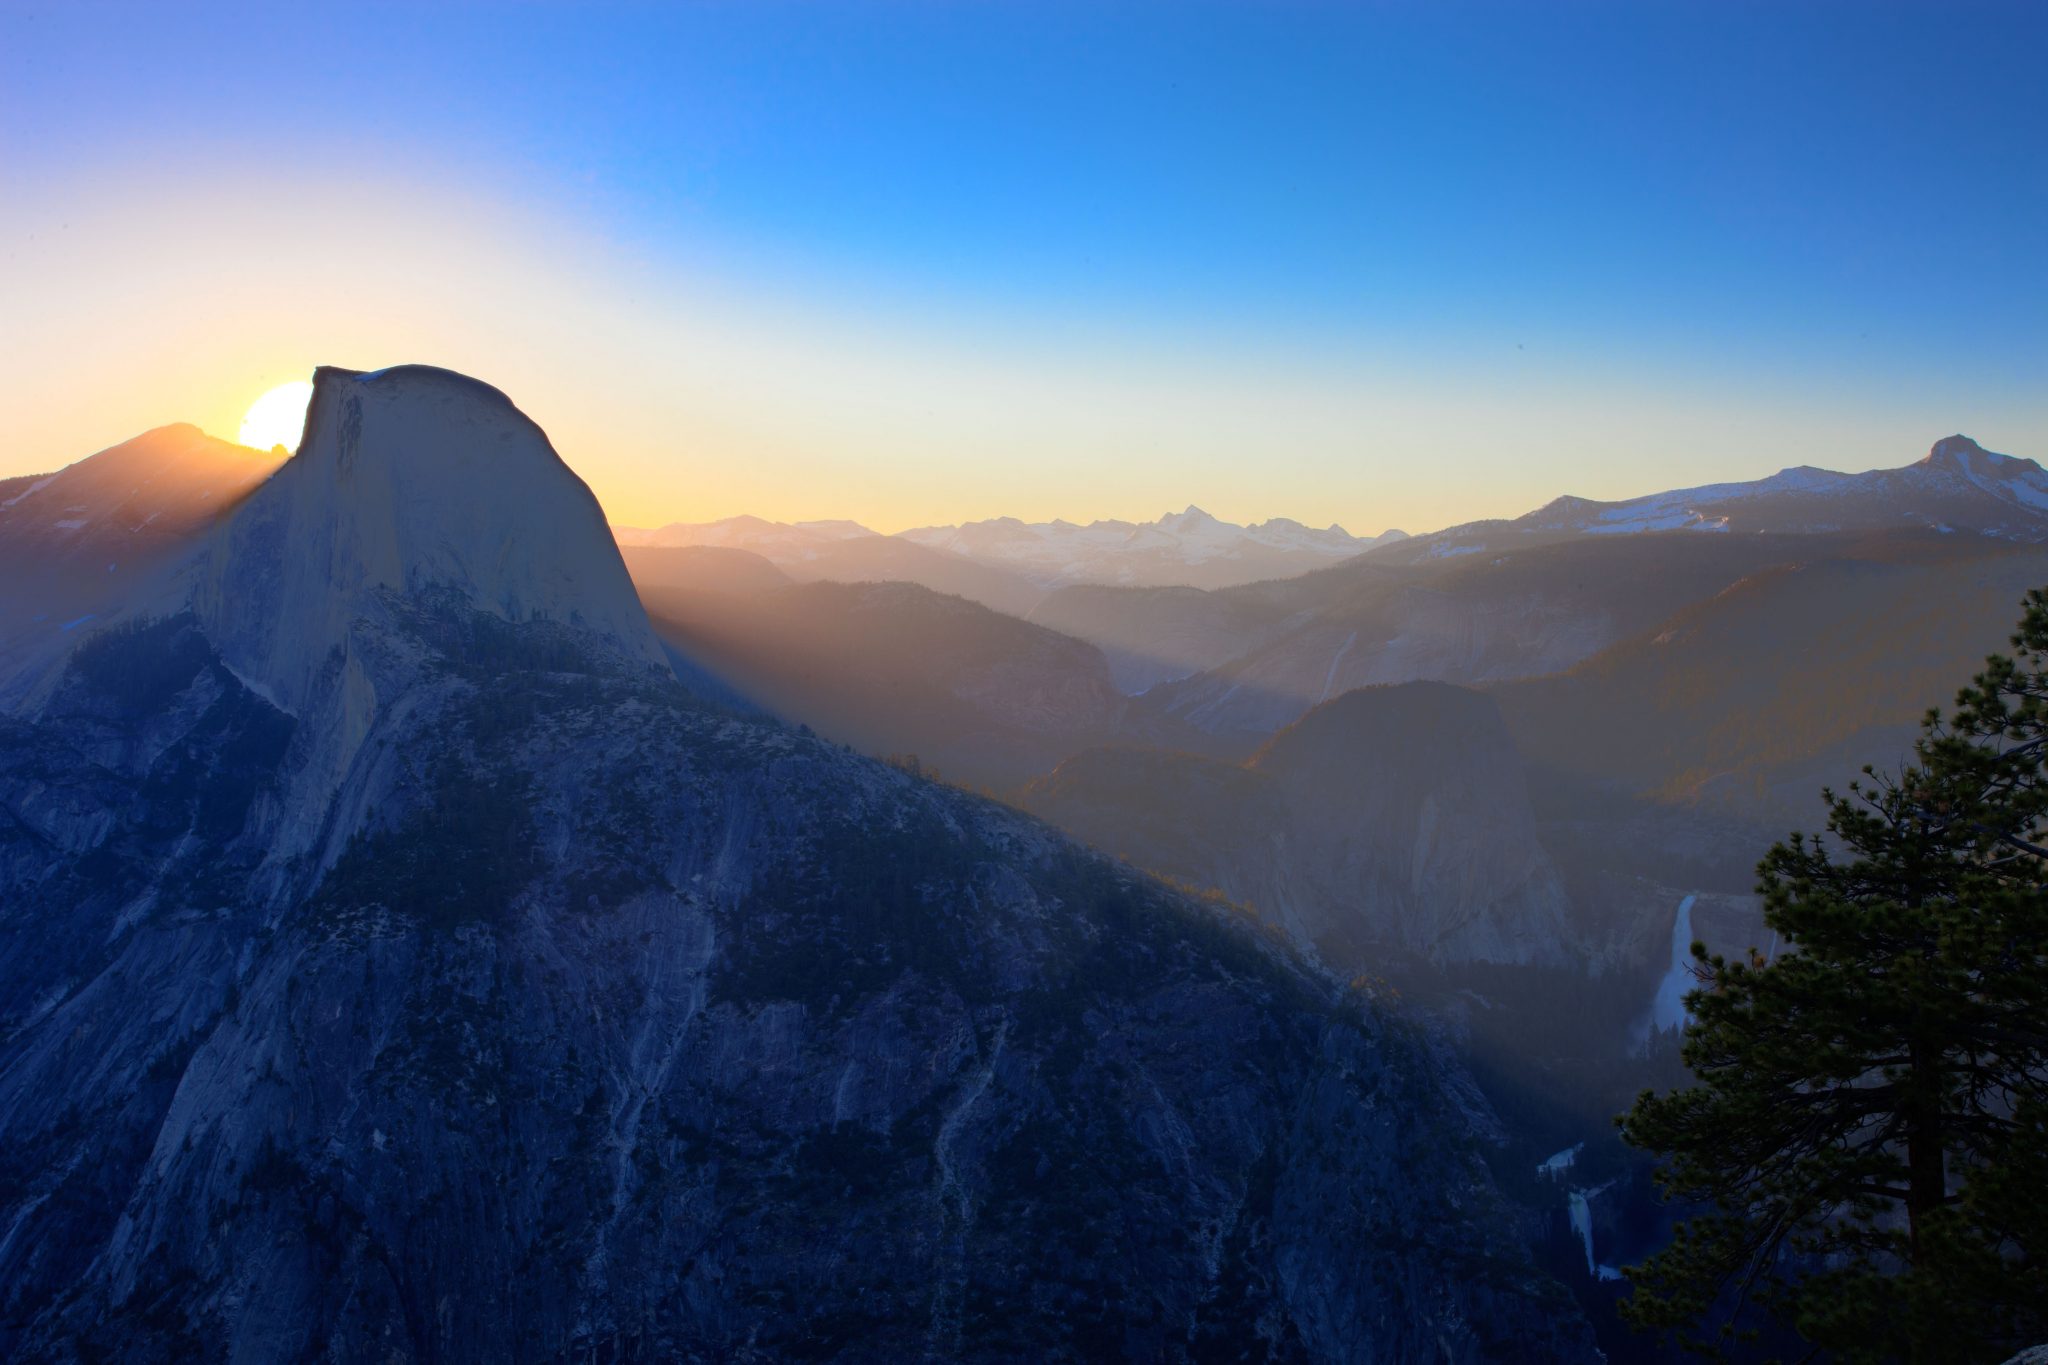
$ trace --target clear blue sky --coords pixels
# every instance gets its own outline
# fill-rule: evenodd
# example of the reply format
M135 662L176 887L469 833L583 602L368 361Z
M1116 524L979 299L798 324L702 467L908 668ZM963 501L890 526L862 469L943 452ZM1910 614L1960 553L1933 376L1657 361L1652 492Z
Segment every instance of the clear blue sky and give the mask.
M948 383L947 355L980 348L1038 376L1029 402L981 377L954 386L1010 405L983 416L1053 446L1098 427L1144 469L1103 487L1037 487L1005 462L1034 462L1030 439L973 449L971 411L933 417L962 470L918 446L911 374L863 376L880 412L840 395L829 426L753 426L738 400L663 411L689 430L688 451L638 450L648 432L574 416L595 403L557 399L572 428L625 450L608 503L674 499L661 464L738 451L780 475L721 493L767 515L831 515L798 495L759 505L792 479L846 502L859 480L814 477L836 457L885 488L877 506L835 509L887 521L892 497L912 520L999 513L1147 514L1206 495L1224 513L1428 522L1460 509L1417 472L1417 444L1484 468L1507 513L1559 490L1614 496L1696 479L1758 475L1797 458L1857 467L1901 462L1956 427L2017 453L2048 457L2048 4L1059 5L1033 4L276 7L9 5L0 15L0 194L17 202L5 220L9 292L49 290L52 268L19 244L68 229L35 209L135 186L127 217L173 186L218 183L239 212L262 216L273 178L281 214L315 166L334 165L370 199L454 185L473 198L454 233L490 233L485 201L585 269L718 282L724 306L783 318L807 357L836 337L886 334L881 351ZM1237 456L1121 410L1198 394L1222 371L1248 390ZM1061 359L1101 352L1144 373L1070 398L1099 422L1032 425L1076 383ZM1393 394L1426 391L1441 420L1346 404L1351 377ZM1242 466L1258 461L1290 505L1261 506ZM1784 432L1798 451L1757 453L1757 432ZM336 356L360 364L435 356ZM115 350L79 362L136 364Z

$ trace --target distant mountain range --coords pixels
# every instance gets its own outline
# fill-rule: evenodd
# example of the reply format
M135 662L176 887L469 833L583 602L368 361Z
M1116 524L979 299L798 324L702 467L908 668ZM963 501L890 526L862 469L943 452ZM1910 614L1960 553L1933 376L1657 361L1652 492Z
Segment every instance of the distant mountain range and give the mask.
M1921 529L2029 542L2048 540L2048 473L2033 460L1987 451L1960 433L1937 441L1923 459L1902 467L1849 474L1808 466L1790 467L1766 478L1669 491L1617 502L1601 502L1567 495L1517 519L1468 523L1414 539L1403 551L1406 556L1470 554L1530 540L1570 535L1630 535L1664 531L1812 533Z
M957 563L972 563L1003 576L973 584L979 591L961 593L1008 610L991 597L1040 597L1051 588L1077 583L1216 588L1303 573L1406 538L1399 530L1370 538L1354 537L1336 525L1318 530L1281 517L1248 526L1224 522L1193 506L1147 523L1103 519L1084 525L1059 520L1034 524L1006 517L952 526L926 527L886 537L850 521L775 523L748 515L699 524L678 523L651 530L621 527L614 534L624 548L702 546L746 549L764 557L798 578L851 581L849 575L865 570L948 591L938 580L961 575Z
M1049 587L1077 583L1217 587L1298 574L1407 538L1396 529L1371 538L1354 537L1335 524L1319 531L1283 517L1247 526L1221 521L1193 505L1145 524L1103 519L1083 525L1062 521L1027 523L1009 517L902 532L903 538L984 562L1005 565Z
M899 537L879 535L844 523L819 523L808 526L786 525L742 517L694 526L672 526L657 532L618 532L619 545L636 580L651 574L652 581L680 586L691 580L674 578L679 551L703 551L754 556L794 582L912 582L939 593L964 597L1013 616L1025 616L1047 595L1044 588L1010 569L927 547ZM832 527L829 532L813 529L820 525Z
M1838 553L1848 537L1935 537L1985 549L2048 542L2048 475L2033 461L1987 452L1966 437L1954 435L1911 466L1851 475L1800 467L1754 482L1721 484L1606 504L1567 496L1519 519L1473 522L1414 538L1297 578L1212 591L1086 585L1059 589L1033 609L1030 619L1098 644L1120 686L1134 693L1174 683L1157 701L1209 731L1241 734L1250 745L1346 687L1431 678L1470 682L1563 670L1744 574L1811 553Z
M1290 579L1332 568L1372 551L1376 562L1400 563L1483 554L1571 539L1685 532L1808 534L1918 529L2023 542L2048 541L2048 474L2034 461L1987 451L1965 435L1939 440L1926 457L1908 466L1851 474L1798 465L1767 478L1668 491L1610 503L1565 495L1519 518L1476 521L1413 537L1394 529L1375 537L1354 537L1337 525L1318 530L1283 517L1241 527L1193 507L1151 521L1027 522L1008 517L882 535L847 519L779 524L749 515L649 530L618 526L614 534L638 577L639 551L691 547L738 549L760 556L797 581L908 581L1067 630L1110 606L1090 592L1097 588L1223 590ZM1108 649L1119 684L1134 692L1226 658L1193 638L1192 597L1147 599L1140 628L1155 665L1127 639L1092 638Z

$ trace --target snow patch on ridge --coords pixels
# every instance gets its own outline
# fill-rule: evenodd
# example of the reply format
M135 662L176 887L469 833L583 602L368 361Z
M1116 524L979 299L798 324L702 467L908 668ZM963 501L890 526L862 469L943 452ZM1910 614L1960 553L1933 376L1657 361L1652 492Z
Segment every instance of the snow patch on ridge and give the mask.
M52 483L59 477L59 473L52 473L32 482L20 492L12 497L0 502L0 510L10 508Z

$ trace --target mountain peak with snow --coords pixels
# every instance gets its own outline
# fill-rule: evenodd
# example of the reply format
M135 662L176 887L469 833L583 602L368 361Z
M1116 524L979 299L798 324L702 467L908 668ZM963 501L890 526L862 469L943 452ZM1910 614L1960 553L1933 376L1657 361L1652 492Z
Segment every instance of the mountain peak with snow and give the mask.
M1673 531L1811 533L1842 531L1921 530L1946 534L1967 533L2025 542L2048 541L2048 472L2034 461L1987 450L1970 437L1958 433L1936 441L1926 456L1911 464L1851 474L1805 464L1787 467L1765 478L1679 489L1611 502L1564 495L1513 521L1471 523L1429 535L1407 553L1435 557L1498 548L1517 537L1569 534L1607 535Z
M1320 531L1281 516L1247 526L1225 521L1192 503L1179 513L1168 513L1149 523L1099 519L1084 526L1062 519L1028 524L1012 517L905 531L904 539L1019 572L1047 588L1082 583L1146 586L1185 585L1215 587L1300 574L1406 537L1393 531L1376 538L1353 537L1336 525Z
M1967 435L1955 434L1937 441L1916 467L1937 471L1946 470L1959 473L1968 478L1988 477L2002 481L2045 474L2042 467L2033 460L1989 451Z
M1947 464L1966 466L1974 461L1991 454L1972 438L1960 432L1940 439L1931 446L1928 453L1920 463L1931 466ZM2003 456L1994 456L2000 460L2011 458Z

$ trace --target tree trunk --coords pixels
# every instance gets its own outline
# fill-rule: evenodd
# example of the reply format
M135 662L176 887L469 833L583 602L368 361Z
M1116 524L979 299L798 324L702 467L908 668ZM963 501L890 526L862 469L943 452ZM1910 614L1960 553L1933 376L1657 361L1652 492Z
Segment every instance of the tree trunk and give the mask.
M1909 1107L1906 1127L1908 1179L1907 1208L1911 1258L1916 1268L1923 1263L1923 1236L1926 1218L1945 1202L1947 1193L1941 1101L1942 1089L1937 1050L1917 1037L1911 1044L1911 1070L1905 1099Z

